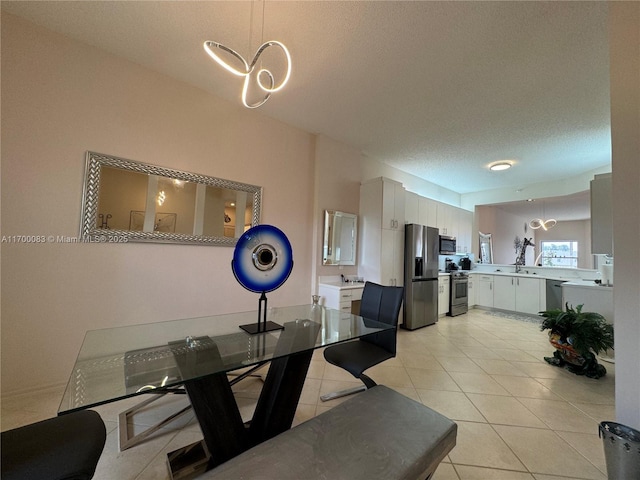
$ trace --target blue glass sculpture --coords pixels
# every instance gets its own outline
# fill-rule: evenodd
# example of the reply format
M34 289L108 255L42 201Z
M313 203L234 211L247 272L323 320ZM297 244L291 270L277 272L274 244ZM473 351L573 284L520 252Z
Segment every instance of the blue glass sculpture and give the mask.
M247 290L261 294L259 301L258 320L256 324L242 325L241 328L251 334L261 333L284 328L275 322L267 321L267 300L266 293L278 288L288 279L293 267L293 257L291 245L286 235L279 229L271 225L258 225L249 229L239 238L234 251L232 262L232 270L237 281Z

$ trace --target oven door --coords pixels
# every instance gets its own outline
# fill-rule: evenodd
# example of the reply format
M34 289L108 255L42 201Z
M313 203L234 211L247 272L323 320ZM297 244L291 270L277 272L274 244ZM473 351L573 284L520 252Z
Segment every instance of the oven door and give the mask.
M456 279L452 280L451 289L451 300L452 304L467 303L468 299L468 279L464 278L465 279Z
M466 313L468 310L468 277L455 277L451 276L450 295L450 302L449 315L454 316Z

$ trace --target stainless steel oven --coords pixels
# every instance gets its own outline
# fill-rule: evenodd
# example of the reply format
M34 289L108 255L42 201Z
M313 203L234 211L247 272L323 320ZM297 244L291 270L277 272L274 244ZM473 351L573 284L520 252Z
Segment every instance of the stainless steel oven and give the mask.
M468 310L468 274L461 272L451 272L450 289L450 301L449 316L456 316L466 313Z

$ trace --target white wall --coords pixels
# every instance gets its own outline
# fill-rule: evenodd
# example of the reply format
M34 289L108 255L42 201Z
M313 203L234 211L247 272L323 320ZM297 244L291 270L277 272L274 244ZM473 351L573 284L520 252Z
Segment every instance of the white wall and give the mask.
M310 302L313 233L313 136L241 107L239 102L233 104L119 58L2 13L2 235L61 235L75 237L79 229L85 151L92 150L153 164L264 186L262 222L276 225L288 235L292 243L295 263L292 275L284 286L269 295L270 305L298 304ZM150 244L2 244L2 383L3 395L66 382L87 329L256 309L258 297L237 285L230 268L233 248Z
M640 430L640 249L637 244L640 237L640 149L640 74L640 2L610 2L609 31L610 48L613 202L614 249L617 255L614 272L614 308L616 320L615 331L616 359L616 416L618 421Z

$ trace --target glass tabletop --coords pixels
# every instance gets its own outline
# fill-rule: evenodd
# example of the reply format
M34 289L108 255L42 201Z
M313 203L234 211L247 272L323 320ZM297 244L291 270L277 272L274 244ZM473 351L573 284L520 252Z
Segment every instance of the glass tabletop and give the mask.
M144 393L157 388L178 386L186 381L217 373L227 372L263 363L278 358L365 336L394 328L388 325L317 305L268 308L267 319L282 325L285 329L251 335L240 329L240 325L256 323L258 318L256 311L92 330L86 333L58 412L63 412L91 407Z

